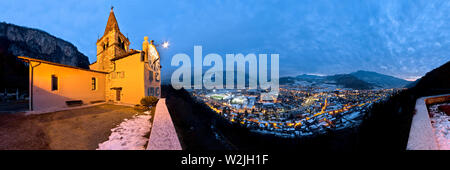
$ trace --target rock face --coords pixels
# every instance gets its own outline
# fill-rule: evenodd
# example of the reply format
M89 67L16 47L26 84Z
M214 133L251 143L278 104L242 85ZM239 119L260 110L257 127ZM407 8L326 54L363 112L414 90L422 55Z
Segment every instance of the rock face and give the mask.
M83 68L89 68L89 62L88 57L81 53L73 44L51 35L43 31L35 29L23 27L11 24L0 22L0 38L2 43L0 43L0 48L6 50L5 52L14 56L25 56L68 65L75 66Z

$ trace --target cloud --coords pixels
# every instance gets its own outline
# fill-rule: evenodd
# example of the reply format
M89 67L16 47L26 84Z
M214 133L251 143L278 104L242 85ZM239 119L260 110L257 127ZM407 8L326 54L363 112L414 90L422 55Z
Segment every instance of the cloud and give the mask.
M145 1L63 1L6 1L0 1L0 20L20 25L41 29L75 44L79 50L88 56L92 62L96 60L96 40L103 32L109 12L109 6L114 5L120 28L131 40L131 48L140 49L144 35L159 42L171 40L171 47L166 50L161 50L163 71L175 70L170 65L170 58L177 53L187 53L192 57L193 45L202 45L207 52L213 52L222 55L233 52L250 53L280 53L280 75L292 75L306 73L329 74L345 73L361 70L375 71L405 78L415 76L420 76L450 60L450 14L450 1L438 0L394 1L316 1L312 0L302 1L289 0L277 1L235 1L203 0L189 2L174 0L149 2Z

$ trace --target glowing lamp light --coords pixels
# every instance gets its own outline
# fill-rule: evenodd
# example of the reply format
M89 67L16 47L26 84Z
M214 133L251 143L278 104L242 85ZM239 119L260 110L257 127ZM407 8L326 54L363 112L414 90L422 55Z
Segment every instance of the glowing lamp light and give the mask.
M168 48L170 44L169 45L169 41L168 43L167 41L163 43L162 46L164 48Z

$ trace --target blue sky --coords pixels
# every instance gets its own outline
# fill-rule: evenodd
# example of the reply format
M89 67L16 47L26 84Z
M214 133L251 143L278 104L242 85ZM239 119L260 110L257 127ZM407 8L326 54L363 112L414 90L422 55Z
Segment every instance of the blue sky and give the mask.
M316 74L323 75L352 72L358 70L374 71L407 79L414 79L450 60L450 1L440 0L391 1L375 0L371 1L349 0L329 1L313 0L309 1L299 0L194 0L189 1L175 0L154 1L68 0L48 0L44 1L28 0L1 0L0 5L0 21L6 22L28 27L38 28L72 43L93 62L96 58L95 40L103 33L111 5L115 6L114 10L121 30L131 41L131 48L140 49L144 35L157 42L170 41L171 45L169 49L161 49L163 76L168 77L175 68L170 66L171 57L177 53L186 53L193 57L193 45L203 45L203 54L217 53L223 56L227 53L280 53L280 75Z

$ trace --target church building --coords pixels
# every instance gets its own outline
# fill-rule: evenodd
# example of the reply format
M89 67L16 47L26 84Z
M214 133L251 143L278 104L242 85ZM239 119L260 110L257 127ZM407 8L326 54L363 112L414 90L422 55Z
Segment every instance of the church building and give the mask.
M30 110L44 110L68 107L74 104L88 104L102 102L110 102L126 104L139 104L141 98L145 96L151 96L160 97L161 89L161 82L160 73L161 67L159 54L153 41L148 42L148 37L144 37L141 50L129 49L130 43L127 37L122 34L112 8L111 10L103 36L96 41L97 53L97 60L88 67L91 69L87 69L20 56L19 58L29 63L29 75Z

